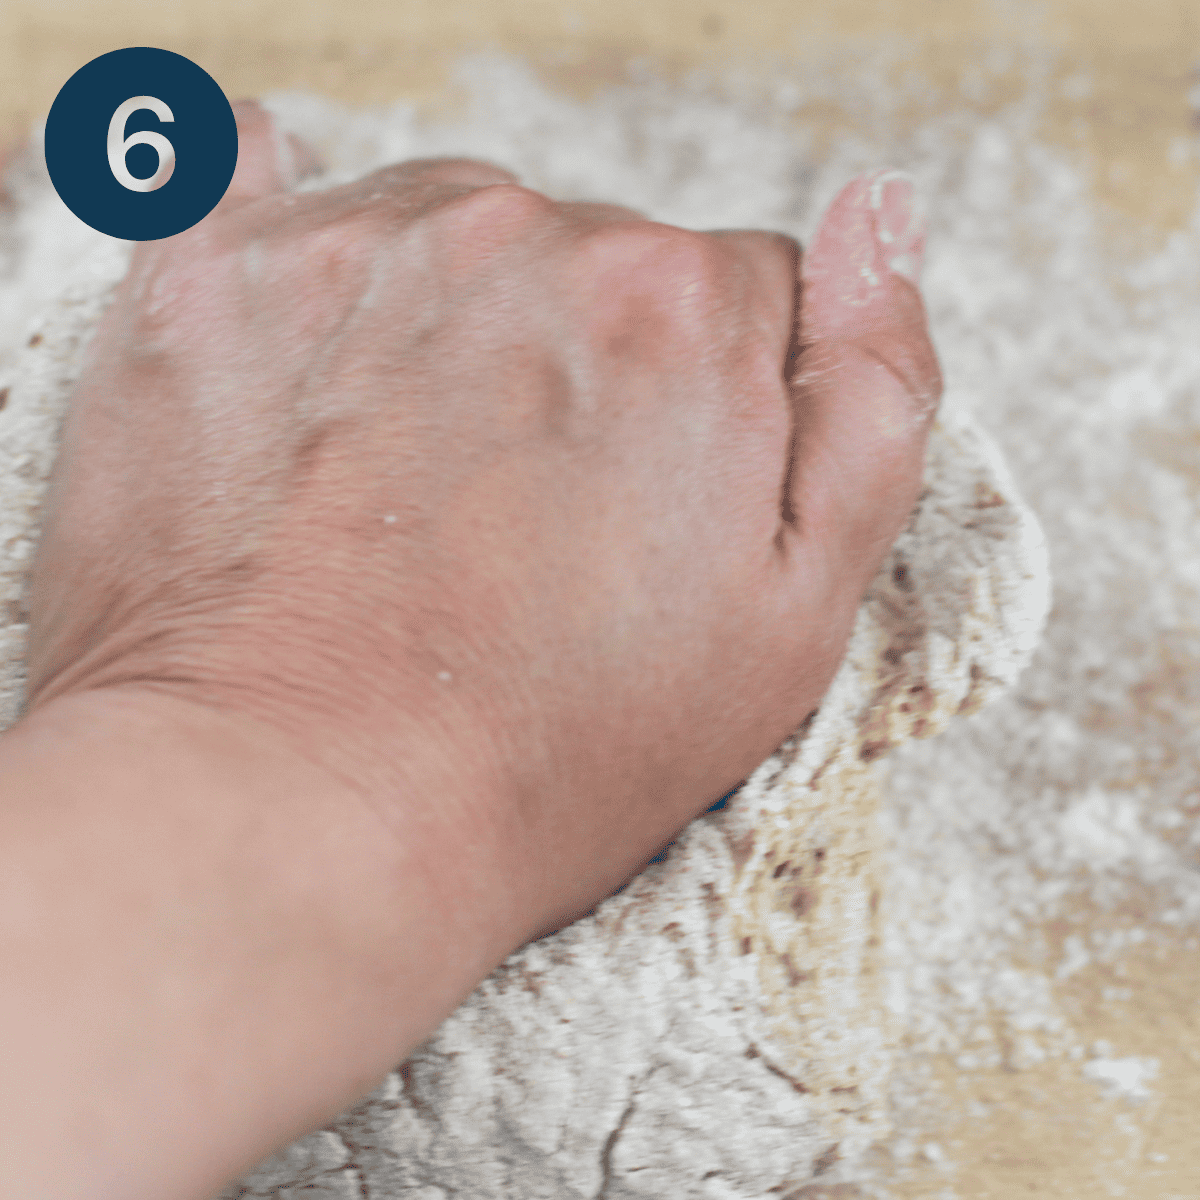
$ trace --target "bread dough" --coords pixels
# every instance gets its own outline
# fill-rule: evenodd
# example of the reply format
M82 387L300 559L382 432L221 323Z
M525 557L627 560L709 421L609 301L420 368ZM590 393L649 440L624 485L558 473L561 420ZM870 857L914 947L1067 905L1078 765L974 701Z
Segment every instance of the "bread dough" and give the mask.
M905 739L932 736L1010 686L1033 652L1049 606L1048 562L1041 527L1017 494L997 450L979 428L962 415L944 418L932 429L924 493L863 602L845 660L816 715L754 772L727 807L694 820L668 853L588 917L513 954L376 1092L328 1128L301 1139L223 1194L282 1194L305 1183L308 1196L386 1196L533 1200L801 1196L807 1184L850 1187L870 1173L870 1150L890 1132L887 1087L898 1049L880 986L876 809L879 759ZM0 387L9 387L0 434L0 729L14 721L21 699L25 625L20 591L36 544L39 511L60 421L87 342L129 258L129 245L83 234L91 248L63 293L29 323Z

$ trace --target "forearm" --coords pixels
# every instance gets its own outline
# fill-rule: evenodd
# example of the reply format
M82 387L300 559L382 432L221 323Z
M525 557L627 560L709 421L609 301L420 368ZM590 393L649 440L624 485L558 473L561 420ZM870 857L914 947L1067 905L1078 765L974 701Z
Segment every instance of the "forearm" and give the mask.
M388 839L371 810L330 786L325 776L292 756L267 752L225 719L145 704L91 693L52 702L0 737L0 1063L0 1176L10 1194L33 1200L204 1200L281 1145L324 1123L365 1093L427 1036L520 940L497 906L471 902L457 916L447 899L458 850L448 830L414 806L410 840Z

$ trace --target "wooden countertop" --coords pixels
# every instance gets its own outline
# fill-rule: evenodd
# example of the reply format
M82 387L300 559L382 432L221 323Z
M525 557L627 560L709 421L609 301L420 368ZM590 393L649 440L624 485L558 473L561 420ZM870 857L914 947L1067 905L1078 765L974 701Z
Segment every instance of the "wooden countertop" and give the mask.
M1200 5L1196 0L862 0L571 0L211 0L6 0L0 11L0 147L25 137L71 73L101 53L131 45L152 45L183 53L211 73L231 99L286 87L307 87L356 105L410 99L429 112L454 109L447 70L465 49L492 46L520 54L554 87L582 99L606 83L623 80L630 59L645 58L670 79L697 68L739 65L752 73L769 73L782 64L853 64L883 44L895 50L895 72L925 81L901 118L911 128L951 107L974 107L981 117L1019 97L1028 86L1021 67L1027 50L1050 49L1050 96L1038 137L1069 152L1090 180L1094 205L1111 227L1152 249L1184 225L1195 208L1200 175L1196 108L1200 106ZM945 1086L964 1114L985 1099L992 1115L984 1122L965 1122L946 1142L960 1169L953 1186L961 1200L1035 1195L1073 1200L1109 1197L1112 1122L1071 1064L965 1081L944 1063ZM1121 1040L1177 1066L1192 1054L1191 1067L1164 1078L1153 1143L1170 1154L1172 1183L1131 1189L1142 1200L1200 1196L1200 1026L1195 1005L1200 954L1183 952L1167 965L1147 953L1130 957L1123 983L1138 990L1136 1022L1122 1017ZM1117 1029L1101 1001L1103 974L1076 981L1081 1022L1101 1038ZM987 50L1012 50L1013 69L977 103L962 94ZM849 104L828 106L819 114L832 137L867 119ZM897 1188L898 1199L942 1195L940 1178L932 1168L927 1186Z

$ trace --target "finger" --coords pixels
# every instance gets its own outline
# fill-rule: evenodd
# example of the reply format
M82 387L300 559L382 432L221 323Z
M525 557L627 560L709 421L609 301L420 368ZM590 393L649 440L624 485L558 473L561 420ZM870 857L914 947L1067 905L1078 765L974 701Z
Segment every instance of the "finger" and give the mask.
M650 219L641 211L612 203L585 201L560 202L560 207L578 221L586 223L607 224L630 220L646 222Z
M232 105L238 131L238 156L234 175L218 209L227 210L263 197L291 190L301 179L322 169L322 165L315 151L299 138L280 129L271 114L253 99L242 99Z
M417 188L481 188L503 183L520 184L520 178L515 172L486 161L466 158L426 158L409 160L381 168L357 181L347 192L347 196L382 193L392 196L410 194ZM560 202L559 207L578 218L603 223L630 219L644 221L649 219L643 212L607 202L574 202Z
M801 244L793 237L776 231L719 229L704 232L728 245L751 270L753 279L750 303L760 318L761 327L773 346L780 365L781 379L791 378L797 348L797 303L799 295L798 282L803 252Z
M316 175L323 174L326 169L326 165L311 145L296 135L289 132L286 136L287 149L291 152L293 167L293 185Z
M816 553L829 571L864 589L905 523L920 492L927 435L942 394L942 378L917 283L924 251L925 224L919 201L905 207L904 195L912 196L911 180L901 172L878 170L850 182L833 202L802 262L797 366L791 381L794 417L791 467L785 489L783 544L804 556Z
M497 165L473 159L447 157L415 159L386 165L348 183L323 190L296 194L285 217L275 207L248 207L246 201L284 190L277 159L267 158L266 126L251 111L246 127L250 138L260 138L256 144L261 171L248 162L244 185L235 174L235 184L222 204L226 217L235 213L241 236L249 241L278 229L284 220L294 232L305 228L334 226L357 214L386 210L401 219L411 218L430 206L494 185L520 183L515 173ZM313 156L310 160L301 159L300 170L305 169L305 162L324 170L312 149L301 143L302 149ZM242 171L241 156L237 171Z
M407 160L382 167L347 186L347 195L380 193L391 196L420 187L480 188L502 183L519 183L518 175L505 168L485 161L461 157L430 157Z
M317 203L312 215L324 222L345 214L385 206L401 217L411 217L433 205L498 184L520 184L515 173L496 164L462 157L428 157L389 164L342 186L308 198ZM303 210L294 216L303 219Z

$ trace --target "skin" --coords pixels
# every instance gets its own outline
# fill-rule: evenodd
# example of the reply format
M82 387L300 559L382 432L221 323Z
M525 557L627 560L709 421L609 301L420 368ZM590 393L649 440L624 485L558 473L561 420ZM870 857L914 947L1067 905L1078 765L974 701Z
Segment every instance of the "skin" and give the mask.
M254 1022L254 994L280 1043L272 1064L166 1132L162 1175L144 1168L145 1194L161 1199L169 1182L213 1183L338 1112L405 1056L514 948L585 915L786 739L819 703L841 661L863 592L913 509L942 382L918 287L887 263L924 243L877 245L868 177L851 183L833 203L811 248L771 231L684 231L613 205L553 202L492 164L456 159L406 161L325 193L288 191L317 161L301 142L279 138L263 109L240 103L238 171L224 201L189 232L141 245L89 348L64 427L30 577L27 706L0 744L9 795L38 793L49 810L94 778L115 780L79 844L112 836L151 896L173 886L167 876L243 852L223 917L191 935L200 949L170 977L205 981L233 942L255 984L161 1034L162 1071L193 1042L211 1063L238 1054L209 1029ZM324 887L318 910L362 938L359 958L316 947L309 976L364 981L330 1017L293 963L280 968L275 1011L250 925L274 948L285 928L312 928L279 845L308 861L317 837L340 839L336 868L305 870L304 888ZM113 1195L136 1196L117 1141L157 1112L164 1081L147 1076L112 1126ZM62 854L25 804L0 832L51 872ZM212 833L153 841L175 806ZM323 1047L320 1069L297 1081L293 1040ZM148 937L129 957L153 979L161 940ZM78 944L104 942L103 888L88 890L100 924ZM111 1010L127 1017L143 999L122 995L115 968ZM249 818L274 825L238 850ZM234 1135L204 1127L226 1111ZM375 979L393 957L400 982ZM144 1164L149 1134L127 1147Z

